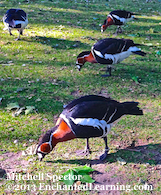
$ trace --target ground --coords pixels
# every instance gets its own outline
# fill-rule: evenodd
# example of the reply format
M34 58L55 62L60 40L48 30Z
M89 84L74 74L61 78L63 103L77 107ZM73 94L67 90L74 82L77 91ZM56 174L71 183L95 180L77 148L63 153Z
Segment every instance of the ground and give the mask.
M91 160L86 159L88 158L81 158L73 161L77 161L78 164L85 165L89 166L95 170L90 176L96 181L92 185L94 189L97 185L102 186L103 190L95 190L89 191L89 194L93 194L93 193L102 195L107 194L120 194L128 192L133 194L135 191L131 190L136 186L141 186L149 185L148 191L144 190L143 193L147 194L153 191L157 186L161 184L160 173L161 175L161 155L160 150L161 144L153 144L152 140L148 141L138 140L138 142L130 146L126 144L128 143L118 142L113 143L113 145L117 145L118 151L114 153L110 153L107 159L103 162L97 159ZM23 158L22 152L13 153L9 152L1 155L1 169L0 173L1 179L7 173L14 173L19 174L32 173L30 169L31 166L34 166L35 156L33 155L29 155L30 158L27 160ZM73 155L73 153L70 153L62 155L62 159L56 161L65 164L72 164L72 161L73 160L67 160L68 157ZM120 160L120 155L128 152L130 156L135 154L135 162L131 161L129 157L124 157L126 158ZM44 166L52 166L55 161L46 161ZM47 195L53 193L58 194L62 193L59 191L48 191ZM80 192L76 190L71 192L73 194ZM9 192L6 188L5 193ZM132 175L136 175L134 179ZM160 194L156 192L155 192L154 194ZM150 163L144 163L148 161ZM144 177L141 177L143 173ZM107 189L103 189L107 186ZM70 194L70 192L67 193Z

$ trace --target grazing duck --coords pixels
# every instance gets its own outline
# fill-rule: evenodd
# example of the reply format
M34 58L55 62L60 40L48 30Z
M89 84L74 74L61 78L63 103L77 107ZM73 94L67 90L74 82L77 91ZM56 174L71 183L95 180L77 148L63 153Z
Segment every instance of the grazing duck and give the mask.
M87 142L85 152L88 154L90 150L88 140L94 137L100 137L104 139L105 145L105 149L104 154L100 156L100 160L104 160L107 156L109 149L107 143L107 135L110 131L113 123L115 121L124 115L143 115L143 111L138 107L139 102L126 102L120 103L110 98L106 98L102 96L92 95L88 95L74 100L68 104L60 115L57 121L56 126L47 131L47 133L43 136L38 145L37 149L37 153L40 161L44 158L46 154L50 153L56 145L57 143L66 141L77 138L83 138L87 139Z
M6 13L3 18L3 22L5 26L4 30L8 30L10 34L11 35L12 35L11 30L13 29L17 29L19 33L19 35L17 39L15 40L19 40L20 39L20 35L24 34L23 33L24 28L27 26L28 22L27 14L21 9L9 9Z
M115 10L111 12L110 12L108 16L107 15L107 19L103 22L105 23L101 26L101 32L104 32L108 26L113 25L119 26L118 27L116 31L116 35L118 33L122 33L122 30L121 25L123 25L129 21L133 20L134 19L138 19L134 17L134 13L128 11L122 10Z
M135 44L132 40L128 39L119 39L111 38L107 38L99 41L93 46L92 45L91 51L84 51L77 56L77 58L76 65L79 71L80 71L85 62L97 63L101 64L105 64L109 65L107 67L106 73L108 70L109 74L110 75L101 75L104 76L111 76L111 64L116 64L122 61L128 57L132 54L135 54L143 56L147 55L139 48L137 46L141 44Z

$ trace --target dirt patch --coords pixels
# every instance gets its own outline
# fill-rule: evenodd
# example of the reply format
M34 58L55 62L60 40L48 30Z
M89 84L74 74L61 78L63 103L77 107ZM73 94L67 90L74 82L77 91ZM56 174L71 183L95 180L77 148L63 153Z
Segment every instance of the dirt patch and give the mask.
M122 185L126 185L126 184L128 180L123 172L118 169L120 169L119 166L117 166L113 164L97 164L99 165L94 165L91 167L95 169L96 170L100 170L98 171L93 173L93 177L92 178L96 181L93 185L94 189L97 186L99 186L98 194L103 195L109 194L110 195L120 195L121 193L121 191L119 189L119 184Z
M2 154L0 157L1 161L0 163L0 167L1 169L6 171L6 173L9 173L22 171L22 168L26 168L29 164L29 161L23 160L22 157L22 152L15 153L9 152L8 153Z
M91 160L91 163L89 163L94 170L97 170L92 173L92 178L96 181L92 185L94 190L95 186L99 186L99 189L90 191L90 195L96 194L97 195L119 195L126 191L126 186L132 182L132 186L134 184L142 185L146 182L153 185L154 189L159 185L161 185L161 181L160 177L161 171L161 154L160 152L161 144L147 144L147 141L139 140L135 146L133 146L118 150L118 152L113 153L109 154L109 158L104 162L97 161ZM29 160L24 160L24 156L22 156L22 152L15 153L10 152L0 155L0 178L3 178L6 173L25 173L28 167L32 166L31 161ZM126 164L121 166L118 160L118 156L124 159ZM138 173L143 172L146 176L146 181L142 180L142 176ZM127 149L131 152L130 156L125 156ZM131 158L133 152L136 152L135 157ZM135 175L131 181L131 172ZM124 185L125 189L119 188ZM148 163L146 163L151 161L152 165ZM140 146L136 146L139 142ZM112 158L112 162L110 162L110 158ZM143 183L138 183L141 181ZM119 143L115 143L119 145ZM85 164L88 162L84 162ZM143 165L145 168L143 169Z

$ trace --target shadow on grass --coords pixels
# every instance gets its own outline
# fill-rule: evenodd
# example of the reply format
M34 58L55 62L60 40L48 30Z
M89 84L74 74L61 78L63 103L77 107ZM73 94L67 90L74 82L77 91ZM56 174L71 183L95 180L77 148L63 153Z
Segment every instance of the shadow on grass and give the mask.
M36 37L31 37L31 41L30 40L26 40L24 41L30 42L38 42L44 45L47 45L52 47L50 48L54 48L59 50L64 49L62 50L66 49L68 50L77 48L78 47L84 49L85 49L91 46L87 45L89 44L82 43L79 41L73 41L65 39L61 38L63 39L52 38L50 37L38 36L34 36Z
M44 162L51 163L55 163L74 164L83 165L88 164L92 165L104 163L112 163L119 162L120 157L124 162L129 163L144 164L149 163L147 164L154 165L161 164L161 144L147 144L149 145L144 145L131 148L127 148L119 150L117 152L109 154L106 160L102 161L101 161L98 159L91 160L87 158L82 159L62 160L61 159L53 161L46 161Z
M4 108L9 101L18 101L21 106L28 105L26 104L33 105L41 112L50 112L54 109L58 110L62 108L63 103L67 103L73 99L72 90L79 91L80 90L74 87L79 83L88 88L89 81L91 86L95 86L98 79L100 80L100 90L102 86L106 86L110 85L114 88L117 83L123 83L119 78L125 79L124 83L125 87L130 82L132 87L137 88L139 85L140 92L137 89L137 93L142 93L146 90L148 90L148 94L151 98L151 94L155 92L156 96L160 93L160 89L158 84L160 79L161 72L159 66L153 65L151 61L151 65L146 66L142 65L136 65L132 66L125 64L116 65L116 71L112 73L112 77L106 78L108 79L101 78L102 71L101 70L101 65L99 69L99 64L93 65L89 64L85 64L80 74L77 70L73 70L75 76L76 74L76 80L72 78L73 74L68 71L71 67L70 63L65 65L63 70L59 71L65 71L67 74L61 76L61 75L50 74L50 76L43 78L37 73L38 78L40 78L37 82L36 78L28 77L26 74L26 78L5 78L5 80L1 82L1 86L0 97L4 98L1 105ZM98 69L99 74L94 75L86 73L87 68L90 69ZM138 79L138 83L132 82L133 77L137 77L135 78ZM88 91L88 94L96 94L97 92ZM52 68L54 74L54 67L51 63L49 68ZM41 101L36 102L39 97ZM152 84L156 87L151 88ZM21 71L25 70L23 66ZM60 62L57 62L58 67ZM24 61L23 64L28 63ZM129 88L125 88L125 93L127 89Z

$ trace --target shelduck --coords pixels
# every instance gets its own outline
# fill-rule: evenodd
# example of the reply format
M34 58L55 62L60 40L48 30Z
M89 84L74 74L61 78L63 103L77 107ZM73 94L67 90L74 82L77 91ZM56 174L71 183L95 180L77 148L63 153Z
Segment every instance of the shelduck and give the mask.
M104 76L111 76L111 66L112 64L116 64L122 61L128 57L132 54L136 54L138 55L145 56L146 54L145 52L141 51L141 49L136 46L139 46L141 44L135 44L132 40L128 39L119 39L111 38L107 38L99 41L95 44L92 46L91 51L84 51L80 53L77 57L76 65L79 71L80 71L85 62L97 63L102 64L108 64L106 72L109 72L109 75L101 75Z
M85 150L85 154L88 154L90 150L89 145L89 138L100 137L104 139L105 145L105 149L104 154L100 156L100 160L104 160L107 156L109 149L107 143L107 134L109 133L114 122L122 116L125 115L143 115L143 111L138 107L139 102L126 102L120 103L110 98L106 98L102 96L92 95L84 96L79 98L72 101L68 104L60 115L56 123L56 126L47 131L47 133L43 136L38 145L37 150L37 154L40 161L49 153L51 152L58 142L62 142L77 138L82 138L87 139L86 147Z
M116 35L118 33L122 33L122 29L121 26L130 21L134 19L138 19L134 17L134 13L128 11L122 10L115 10L111 12L110 12L106 19L101 27L101 32L104 32L108 26L113 25L119 26L118 27L116 31Z
M9 9L5 14L3 18L3 22L5 26L4 30L8 30L10 34L11 35L12 35L11 30L13 29L17 29L19 33L19 35L17 39L15 40L19 40L20 39L20 35L24 34L23 33L23 29L24 30L28 23L28 21L27 14L21 9Z

